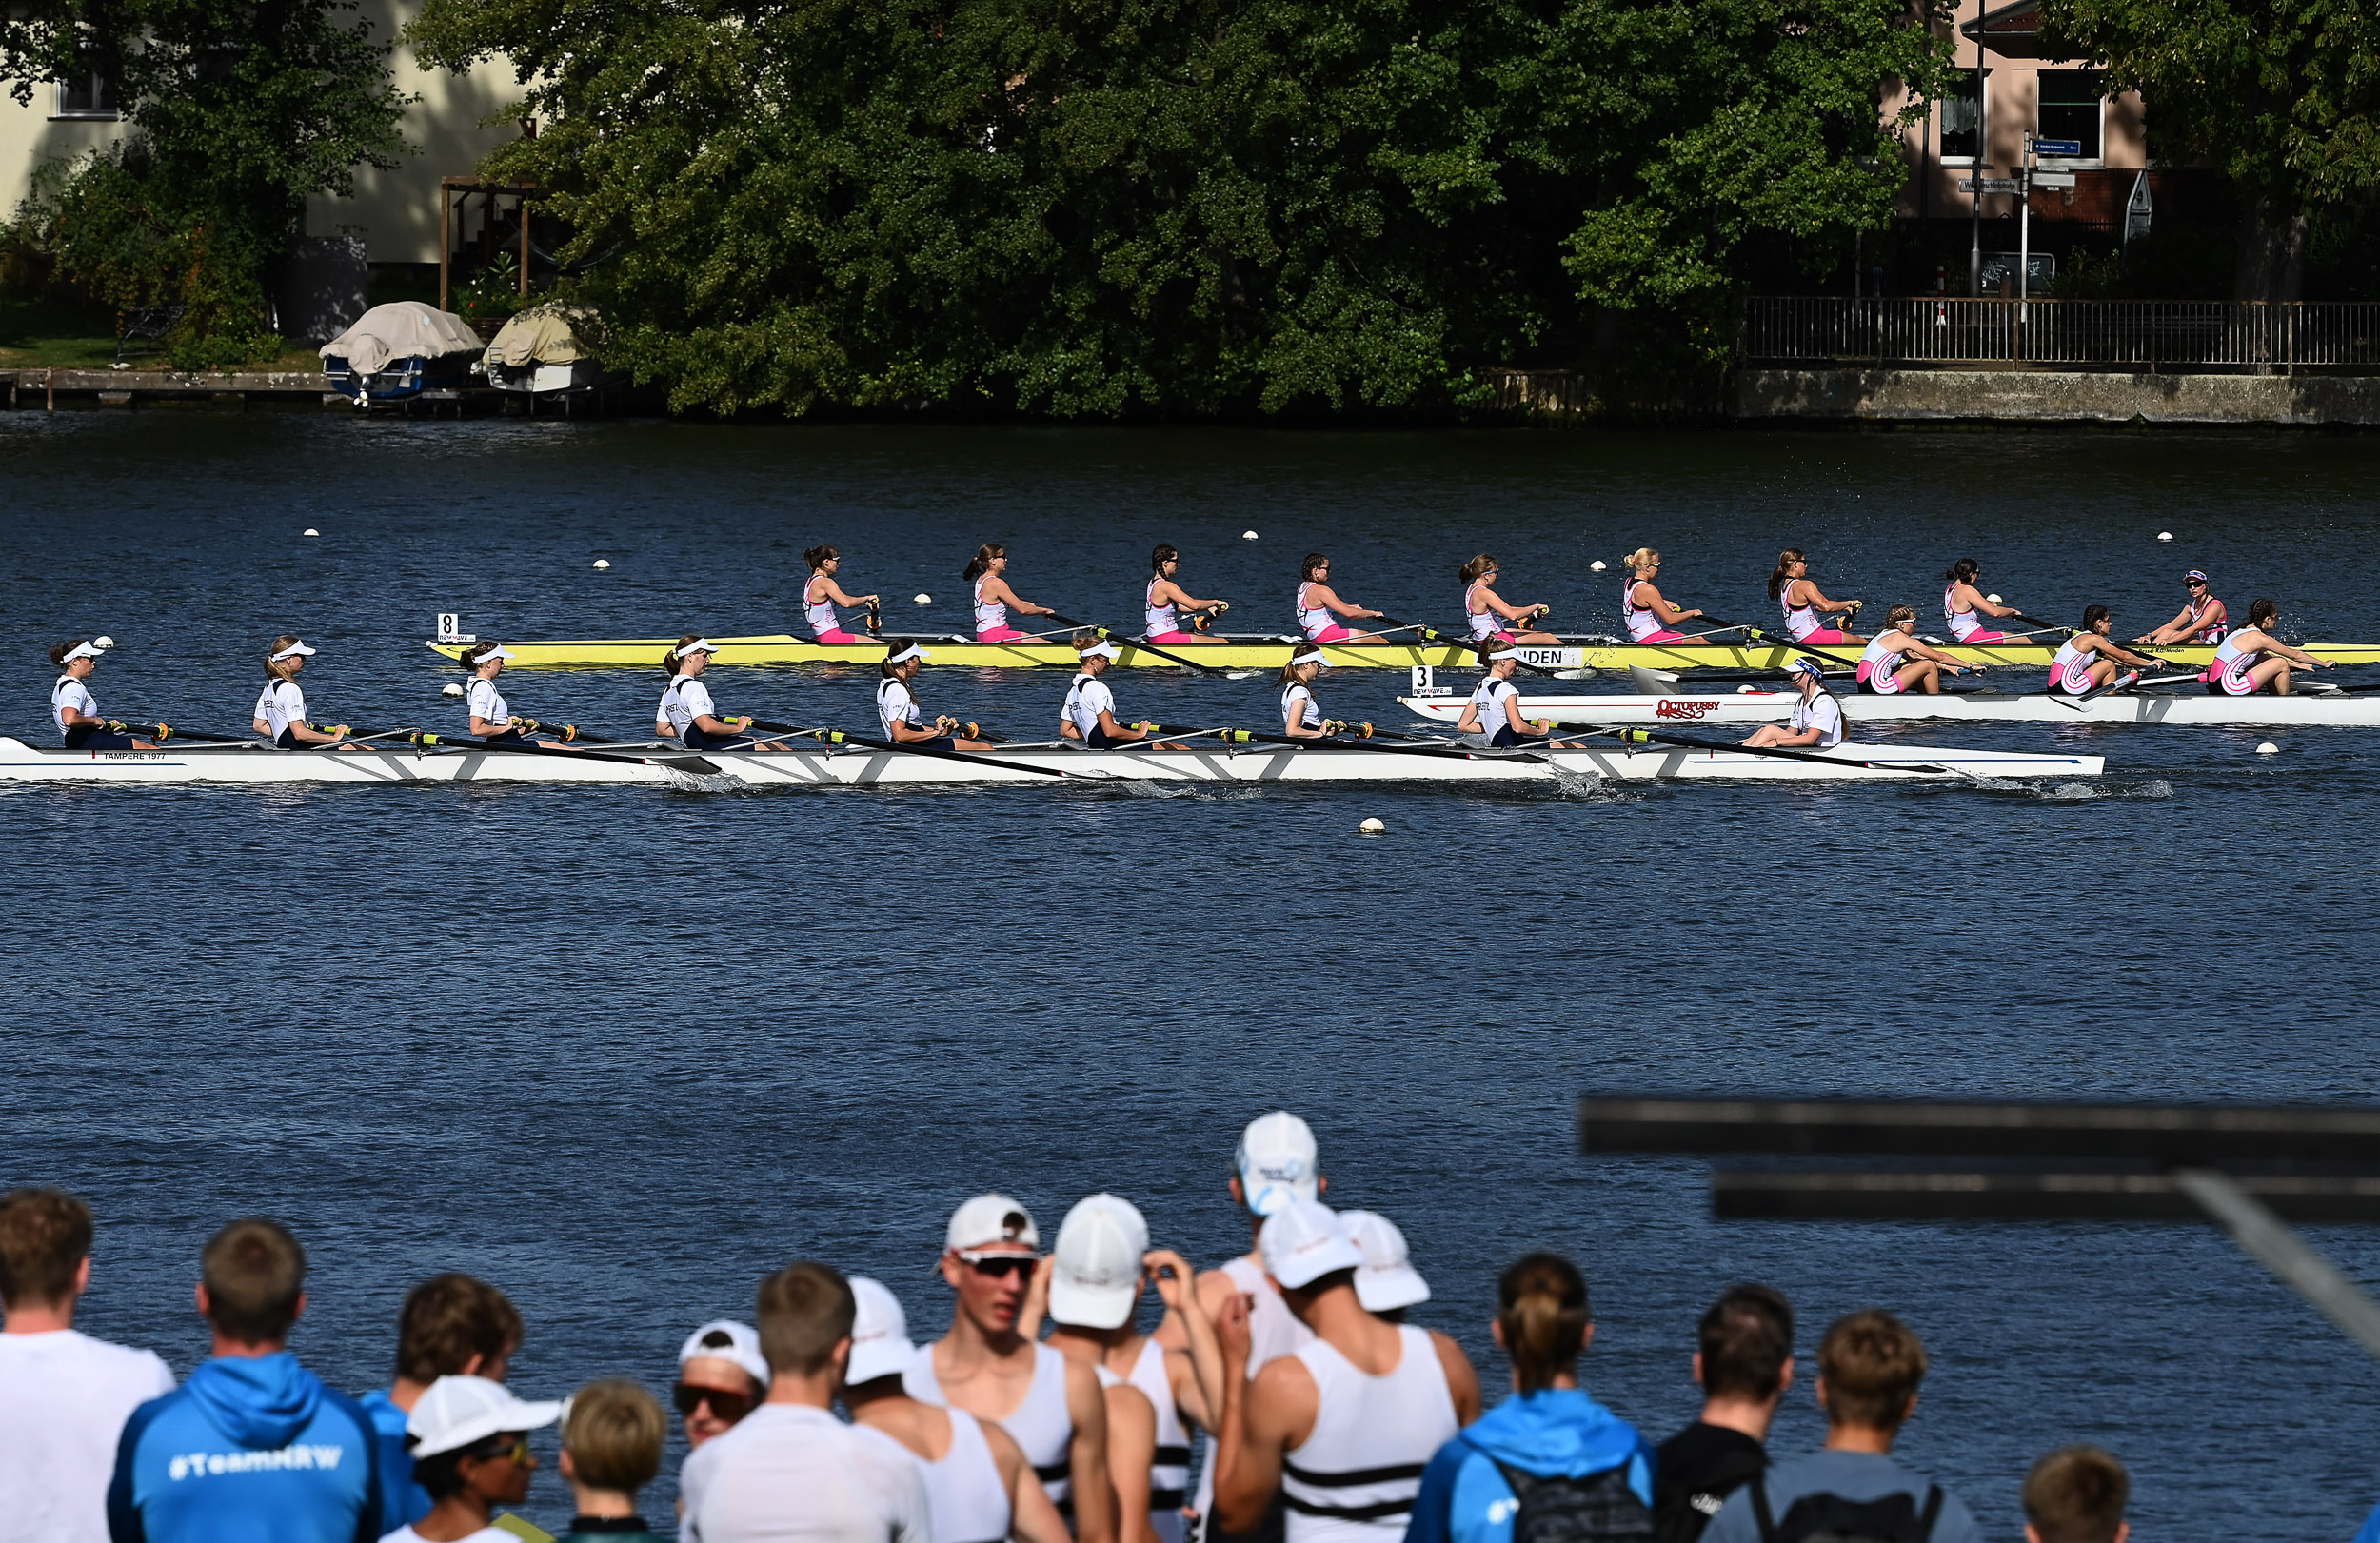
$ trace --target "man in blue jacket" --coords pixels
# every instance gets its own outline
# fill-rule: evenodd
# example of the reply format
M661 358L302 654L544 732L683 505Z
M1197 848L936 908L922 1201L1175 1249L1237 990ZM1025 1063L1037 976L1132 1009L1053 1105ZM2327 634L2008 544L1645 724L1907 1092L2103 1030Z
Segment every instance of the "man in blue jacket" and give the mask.
M212 1355L179 1389L138 1407L124 1429L107 1499L112 1543L371 1543L380 1535L383 1507L373 1425L354 1400L327 1387L286 1348L289 1330L305 1310L305 1254L293 1236L276 1222L251 1217L224 1227L206 1247L195 1300L212 1329Z

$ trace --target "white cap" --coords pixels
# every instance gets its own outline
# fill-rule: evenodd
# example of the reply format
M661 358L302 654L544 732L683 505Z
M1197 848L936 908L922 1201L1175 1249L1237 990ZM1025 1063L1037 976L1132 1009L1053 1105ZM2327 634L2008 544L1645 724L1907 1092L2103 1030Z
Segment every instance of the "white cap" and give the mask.
M1283 1110L1255 1119L1243 1130L1234 1162L1241 1183L1244 1203L1252 1214L1265 1217L1292 1198L1313 1201L1319 1197L1319 1149L1312 1130L1301 1118Z
M555 1423L564 1410L560 1401L524 1402L498 1382L473 1375L444 1375L433 1382L420 1396L405 1423L415 1459L466 1448L499 1433L526 1432Z
M1121 650L1111 642L1102 640L1080 651L1080 657L1084 660L1099 657L1113 659L1121 658Z
M292 657L313 657L317 651L300 641L272 654L270 658L270 662L277 662Z
M930 652L912 642L906 646L889 654L885 663L903 663L911 659L924 660L931 657Z
M678 1357L681 1368L693 1358L707 1356L729 1360L749 1374L763 1389L771 1382L771 1370L762 1351L760 1338L754 1327L736 1320L713 1320L696 1329L682 1345Z
M905 1371L917 1355L916 1348L907 1335L904 1309L889 1288L869 1276L852 1276L847 1277L856 1304L851 1353L845 1381L853 1386Z
M83 659L97 660L101 658L107 645L93 641L79 643L64 655L60 662L62 665Z
M1390 1219L1371 1211L1350 1210L1339 1213L1339 1222L1356 1243L1364 1260L1354 1278L1359 1298L1365 1310L1381 1313L1429 1300L1432 1295L1429 1285L1410 1264L1408 1246L1400 1230Z
M673 650L672 657L679 660L683 660L697 652L714 654L720 650L717 645L704 639L700 639Z
M998 1243L1017 1243L1035 1250L1039 1245L1039 1233L1028 1212L1020 1202L1001 1194L982 1194L969 1199L955 1211L946 1229L945 1247L951 1251L962 1251Z
M1360 1268L1364 1256L1334 1212L1315 1200L1294 1199L1273 1212L1259 1234L1259 1251L1267 1273L1283 1288L1297 1289L1336 1271Z
M1058 1236L1049 1291L1049 1314L1056 1322L1096 1329L1114 1329L1129 1321L1140 1296L1142 1257L1149 1249L1149 1234L1143 1216L1129 1201L1103 1192L1082 1199L1068 1214Z

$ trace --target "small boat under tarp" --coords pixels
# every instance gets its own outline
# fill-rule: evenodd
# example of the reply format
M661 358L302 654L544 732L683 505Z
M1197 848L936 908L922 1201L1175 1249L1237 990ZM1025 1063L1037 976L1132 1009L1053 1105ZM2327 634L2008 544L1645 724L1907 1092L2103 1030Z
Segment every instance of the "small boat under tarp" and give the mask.
M366 406L418 398L426 391L468 386L471 366L483 346L482 340L461 317L418 301L403 301L374 307L320 349L327 380L333 389Z
M605 384L611 377L589 350L583 333L591 328L595 313L585 308L549 304L531 307L509 318L486 348L481 365L488 384L501 390L535 396L589 389Z

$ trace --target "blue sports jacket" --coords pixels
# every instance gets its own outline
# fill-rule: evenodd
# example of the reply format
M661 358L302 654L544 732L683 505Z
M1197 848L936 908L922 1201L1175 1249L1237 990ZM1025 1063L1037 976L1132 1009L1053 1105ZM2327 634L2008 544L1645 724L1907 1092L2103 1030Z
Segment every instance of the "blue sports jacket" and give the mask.
M1404 1543L1510 1543L1517 1506L1513 1491L1496 1465L1497 1459L1531 1475L1578 1478L1626 1465L1628 1486L1651 1508L1655 1454L1634 1427L1578 1389L1547 1390L1509 1397L1440 1448L1426 1467Z

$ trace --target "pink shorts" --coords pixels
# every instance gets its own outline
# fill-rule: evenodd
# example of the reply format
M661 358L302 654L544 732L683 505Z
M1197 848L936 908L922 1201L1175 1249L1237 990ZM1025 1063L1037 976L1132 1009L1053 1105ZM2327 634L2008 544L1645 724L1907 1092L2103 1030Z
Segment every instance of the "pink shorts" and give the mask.
M1953 646L1984 646L1999 644L2017 641L2011 635L1993 630L1979 629L1962 638L1954 638Z
M1343 625L1334 623L1326 627L1319 634L1312 636L1311 641L1319 643L1327 643L1351 641L1355 635Z
M1846 644L1850 641L1839 628L1820 628L1792 640L1793 643L1813 645Z
M999 628L979 632L976 637L979 643L1031 642L1027 635L1012 627L1003 626Z
M841 629L830 629L818 634L815 640L819 644L863 644L879 641L863 635L853 634Z
M1673 629L1660 629L1634 641L1636 644L1647 645L1687 642L1686 635Z
M1199 643L1205 641L1200 635L1178 630L1149 635L1144 641L1160 645L1190 643Z

